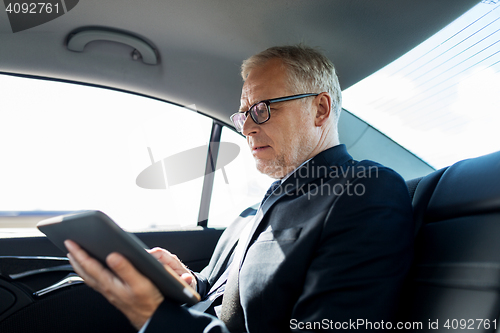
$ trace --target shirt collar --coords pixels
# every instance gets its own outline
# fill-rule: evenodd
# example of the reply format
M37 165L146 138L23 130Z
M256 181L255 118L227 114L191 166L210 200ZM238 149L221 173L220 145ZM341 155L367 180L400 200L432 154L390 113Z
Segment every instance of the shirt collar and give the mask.
M295 169L291 172L284 176L281 180L281 184L283 184L295 171L311 160L313 158L311 158L305 161Z

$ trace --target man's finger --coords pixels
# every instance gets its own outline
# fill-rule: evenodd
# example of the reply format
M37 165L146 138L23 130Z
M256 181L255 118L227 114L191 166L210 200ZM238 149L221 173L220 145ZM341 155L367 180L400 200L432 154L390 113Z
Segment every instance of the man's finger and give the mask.
M194 278L192 274L188 273L185 273L181 275L181 279L182 279L189 285L193 287L193 282Z
M96 285L97 281L90 275L85 271L80 262L80 261L87 260L87 256L81 248L74 242L70 240L66 240L64 243L66 247L69 252L67 256L76 273L85 280L85 282L91 286Z
M173 255L168 251L164 249L158 248L152 248L154 249L147 251L156 258L160 263L171 266L173 265L178 266L177 257Z
M112 273L99 262L88 254L76 243L70 240L66 240L65 245L69 252L68 258L70 259L70 262L75 270L85 281L88 285L95 289L102 291L103 281L107 282L105 286L112 286L111 281L116 280Z
M119 278L126 284L131 285L135 285L140 280L146 278L142 274L138 272L134 266L124 257L118 253L110 253L106 259L106 263Z
M96 282L92 277L87 274L76 260L71 254L72 253L68 253L67 256L74 270L80 277L84 279L84 280L88 285L92 286L96 284Z
M87 284L102 294L110 302L123 312L135 327L138 329L150 318L164 299L162 295L154 285L146 278L138 272L126 258L117 253L112 253L106 258L106 262L111 270L104 267L101 263L90 256L74 242L66 240L65 245L69 252L70 261L77 273L82 276Z
M179 260L177 256L171 253L167 250L158 247L147 251L160 262L165 268L167 270L173 269L185 282L193 288L196 288L196 280L191 271Z

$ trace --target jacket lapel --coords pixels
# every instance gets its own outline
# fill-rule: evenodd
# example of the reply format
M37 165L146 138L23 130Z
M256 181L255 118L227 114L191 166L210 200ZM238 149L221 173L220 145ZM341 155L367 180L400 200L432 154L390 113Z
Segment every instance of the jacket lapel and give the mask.
M219 256L210 276L209 280L211 285L212 285L211 289L213 289L220 284L226 280L220 281L221 276L227 268L227 264L236 246L239 239L239 236L245 227L248 223L253 223L256 210L252 207L243 213L248 213L243 216L241 214L236 229L231 232L232 236L224 245L222 252L220 252Z
M331 168L339 167L353 158L347 152L345 145L341 144L326 150L320 153L303 165L294 171L292 175L285 180L268 198L257 212L250 234L245 244L245 248L242 260L240 262L240 269L244 258L252 239L254 239L256 231L266 214L272 206L284 196L296 196L303 192L303 187L316 179L326 177Z

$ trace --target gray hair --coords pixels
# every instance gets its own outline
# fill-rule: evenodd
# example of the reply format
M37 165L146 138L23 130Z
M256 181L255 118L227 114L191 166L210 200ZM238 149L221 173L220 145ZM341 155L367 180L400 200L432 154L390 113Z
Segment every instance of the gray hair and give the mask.
M263 65L269 60L277 58L281 60L286 68L288 73L289 86L292 92L297 94L302 93L315 93L328 92L332 99L332 110L335 116L335 122L338 121L342 106L342 99L340 86L333 63L327 57L317 50L303 45L297 45L293 46L278 46L269 48L243 61L241 68L241 75L245 81L251 70L255 68Z

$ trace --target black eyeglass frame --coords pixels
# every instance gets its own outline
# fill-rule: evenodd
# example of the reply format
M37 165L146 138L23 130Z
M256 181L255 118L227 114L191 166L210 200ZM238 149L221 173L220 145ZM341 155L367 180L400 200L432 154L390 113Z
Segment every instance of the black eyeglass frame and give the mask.
M233 119L236 115L243 114L245 115L245 121L248 116L249 112L253 121L257 124L262 124L266 122L270 119L271 115L270 108L270 104L280 102L294 100L312 96L318 96L320 93L306 93L304 94L300 94L283 97L265 100L260 101L254 104L246 111L242 112L238 112L230 116L230 118L233 124L238 131L242 133L242 129L243 128L239 129L237 124ZM251 112L254 107L261 103L265 103L267 110L267 118L263 121L259 122L253 112Z

